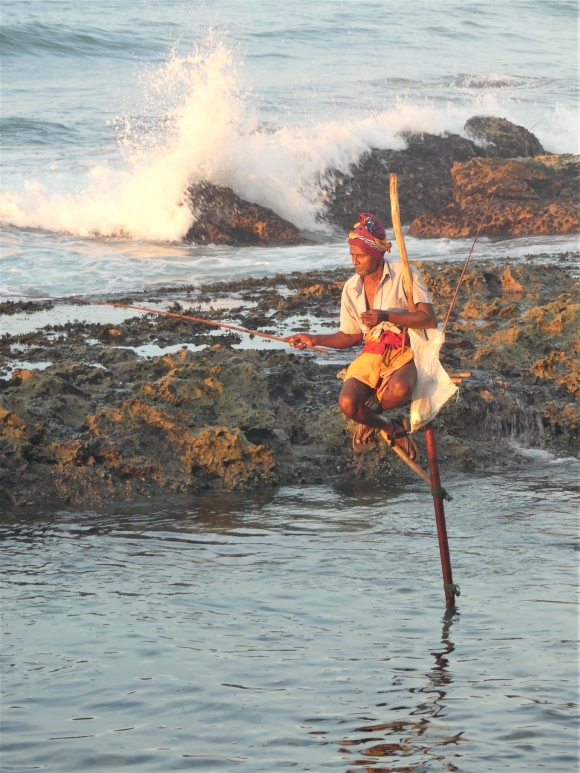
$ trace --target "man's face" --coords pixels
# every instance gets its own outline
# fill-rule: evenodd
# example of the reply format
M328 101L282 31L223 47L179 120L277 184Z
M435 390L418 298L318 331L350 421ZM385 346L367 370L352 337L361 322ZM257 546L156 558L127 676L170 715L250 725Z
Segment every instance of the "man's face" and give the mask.
M372 257L359 248L351 245L350 248L351 259L356 272L359 276L363 277L367 275L375 273L383 264L383 258Z

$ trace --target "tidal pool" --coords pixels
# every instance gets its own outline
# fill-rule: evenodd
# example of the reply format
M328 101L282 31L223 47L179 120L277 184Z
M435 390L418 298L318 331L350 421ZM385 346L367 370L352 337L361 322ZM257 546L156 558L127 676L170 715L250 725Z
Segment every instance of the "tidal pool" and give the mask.
M455 613L445 612L432 502L422 484L401 486L365 484L286 487L273 492L192 498L189 503L103 511L13 512L3 516L2 770L68 771L284 771L491 771L573 771L577 770L577 573L578 461L538 456L520 469L443 477L455 500L446 506L454 575L462 591Z

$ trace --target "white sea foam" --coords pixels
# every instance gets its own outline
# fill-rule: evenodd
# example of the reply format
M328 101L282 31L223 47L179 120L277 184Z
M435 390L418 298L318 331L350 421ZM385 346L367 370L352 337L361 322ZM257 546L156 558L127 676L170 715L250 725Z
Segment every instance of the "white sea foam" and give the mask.
M153 119L146 122L124 119L119 137L117 163L95 164L80 181L71 179L57 192L50 176L26 181L22 187L5 190L0 196L0 218L10 224L84 236L120 236L162 242L181 240L194 220L187 193L188 186L202 179L231 187L242 197L271 208L303 229L314 230L324 228L315 220L323 197L318 183L327 169L345 170L371 148L404 148L401 131L462 132L465 120L475 113L510 115L511 101L500 105L497 93L468 94L463 101L442 106L426 102L418 104L401 97L390 109L341 121L318 122L308 126L290 126L264 131L253 108L252 95L244 91L230 52L218 43L209 52L197 51L185 58L172 54L168 62L156 71L142 74L142 100ZM559 104L535 132L551 151L567 150L575 130L573 113ZM498 81L498 76L468 76L484 83Z
M471 89L509 89L536 88L549 83L550 79L543 77L537 77L492 73L494 74L478 75L467 74L458 76L454 81L452 85L462 88Z

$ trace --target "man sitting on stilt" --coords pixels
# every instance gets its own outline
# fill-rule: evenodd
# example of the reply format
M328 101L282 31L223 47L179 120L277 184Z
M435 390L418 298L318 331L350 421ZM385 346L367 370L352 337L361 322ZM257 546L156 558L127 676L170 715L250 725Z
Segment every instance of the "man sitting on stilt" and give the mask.
M410 401L417 375L406 329L433 329L437 327L437 318L425 284L417 270L412 268L415 311L408 311L401 263L384 260L385 252L390 253L391 244L387 241L384 227L375 215L363 212L348 239L352 261L356 274L345 283L341 299L340 331L326 335L294 334L286 339L296 348L301 349L320 345L343 350L364 342L362 353L349 365L339 399L339 406L344 414L359 424L353 436L353 449L363 451L373 446L375 430L382 430L414 460L418 455L416 445L408 434L406 421L400 416L390 419L381 416L382 410L393 410Z

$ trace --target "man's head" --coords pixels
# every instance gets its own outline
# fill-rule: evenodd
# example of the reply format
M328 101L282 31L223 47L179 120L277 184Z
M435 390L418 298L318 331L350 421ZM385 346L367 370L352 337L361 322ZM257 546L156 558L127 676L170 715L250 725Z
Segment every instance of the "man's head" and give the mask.
M356 273L362 277L369 275L375 272L383 265L384 260L381 254L378 258L362 250L359 246L351 245L350 248L351 259Z
M351 248L351 255L356 272L362 276L372 273L382 264L385 251L390 253L391 245L387 240L385 230L379 219L371 213L360 213L358 222L353 227L353 231L349 233L348 242ZM363 260L363 255L374 260L370 261ZM373 269L368 270L371 265L375 265Z

